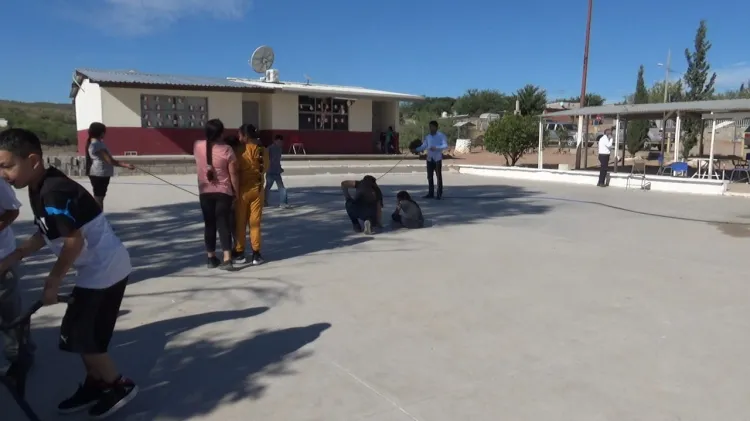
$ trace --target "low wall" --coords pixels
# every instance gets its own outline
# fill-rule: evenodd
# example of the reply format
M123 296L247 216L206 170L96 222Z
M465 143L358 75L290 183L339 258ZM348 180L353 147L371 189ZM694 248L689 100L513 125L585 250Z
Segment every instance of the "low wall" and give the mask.
M522 180L552 182L596 186L598 179L598 172L590 171L571 171L513 167L473 165L457 165L456 167L459 173ZM686 178L667 176L646 175L644 186L647 190L666 192L711 195L723 195L727 190L729 181ZM610 173L609 187L625 188L628 183L629 174L621 173ZM641 179L634 177L629 180L629 188L641 189Z
M335 161L351 161L355 162L366 161L383 162L377 167L393 165L390 162L404 161L401 165L406 166L416 165L423 167L425 163L420 163L418 155L385 155L381 154L329 155L304 155L284 154L281 162L302 165L309 162L311 167L322 167L339 166ZM149 173L165 175L170 174L195 174L196 168L193 155L164 155L152 156L142 155L140 156L115 156L116 159L133 164ZM50 156L46 158L48 165L53 165L65 173L72 176L84 176L85 158L75 156ZM140 171L132 171L121 168L115 168L115 175L143 175ZM373 166L370 164L366 165L362 166Z

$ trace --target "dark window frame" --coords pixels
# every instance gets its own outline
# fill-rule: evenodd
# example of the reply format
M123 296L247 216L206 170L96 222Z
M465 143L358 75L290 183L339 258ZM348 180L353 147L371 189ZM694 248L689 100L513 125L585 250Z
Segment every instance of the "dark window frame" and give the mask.
M331 97L323 97L300 95L298 98L298 112L299 130L328 131L349 131L349 104L348 100ZM307 124L310 118L312 118L312 125Z
M205 125L209 118L209 104L208 97L196 96L183 96L152 94L140 94L140 116L142 128L169 129L202 129Z

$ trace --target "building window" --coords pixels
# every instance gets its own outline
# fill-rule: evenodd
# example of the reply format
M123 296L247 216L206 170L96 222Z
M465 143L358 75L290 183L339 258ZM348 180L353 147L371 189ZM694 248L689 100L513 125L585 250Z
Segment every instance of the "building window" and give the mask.
M299 130L324 130L349 131L349 102L343 99L300 96L298 112L299 116Z
M147 95L143 94L141 97L141 113L142 127L147 128L203 128L208 118L208 98L204 97L171 96L161 95Z

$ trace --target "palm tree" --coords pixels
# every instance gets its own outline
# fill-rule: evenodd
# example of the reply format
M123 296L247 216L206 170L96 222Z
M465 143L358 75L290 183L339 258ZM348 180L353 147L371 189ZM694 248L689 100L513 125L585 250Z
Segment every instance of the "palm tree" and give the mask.
M544 111L547 103L546 91L539 87L531 84L528 84L517 91L513 99L519 101L520 113L525 116L532 115L539 115Z

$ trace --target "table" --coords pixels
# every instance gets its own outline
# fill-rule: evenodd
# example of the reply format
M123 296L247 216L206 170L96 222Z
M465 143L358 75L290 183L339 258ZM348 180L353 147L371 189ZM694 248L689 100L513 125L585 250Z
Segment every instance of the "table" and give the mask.
M702 157L693 159L697 162L697 172L690 178L709 178L716 177L716 179L723 179L723 175L721 178L717 171L717 169L720 163L718 159L714 159L714 169L713 174L709 174L708 170L710 158L705 158ZM703 171L705 168L705 174Z

